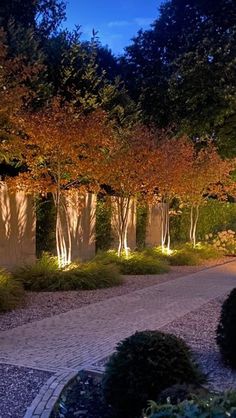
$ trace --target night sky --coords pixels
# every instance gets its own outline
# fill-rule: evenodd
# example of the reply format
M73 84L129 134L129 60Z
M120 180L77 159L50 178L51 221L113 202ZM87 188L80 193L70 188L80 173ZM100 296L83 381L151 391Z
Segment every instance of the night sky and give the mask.
M157 16L161 0L67 0L67 20L64 26L71 30L76 25L82 25L83 39L90 39L92 34L92 29L96 30L103 45L108 45L116 55L123 52L123 48L130 44L131 38L135 36L140 28L146 29Z

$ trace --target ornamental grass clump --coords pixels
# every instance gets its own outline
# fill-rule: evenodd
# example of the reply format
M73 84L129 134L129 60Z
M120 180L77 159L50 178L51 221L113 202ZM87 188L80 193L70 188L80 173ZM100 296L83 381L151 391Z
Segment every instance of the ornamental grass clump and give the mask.
M44 253L41 259L37 260L35 264L22 267L14 273L14 277L23 283L26 290L37 291L56 291L79 290L92 290L100 288L106 288L120 285L123 281L118 269L114 264L103 264L97 261L93 261L85 263L78 262L64 268L59 268L57 258Z
M119 269L120 273L124 275L137 275L156 274L160 274L165 273L169 271L169 267L167 261L161 258L156 255L149 254L145 252L131 252L127 257L123 252L119 258L115 251L110 251L103 253L99 253L94 259L104 264L112 263L116 264Z
M157 399L158 395L165 389L175 384L188 383L197 383L201 381L201 376L196 366L192 361L190 350L183 340L173 335L157 331L145 331L137 332L118 344L116 351L111 357L106 366L103 382L103 391L106 402L111 406L113 412L113 416L117 418L139 418L149 399Z
M31 264L27 264L17 269L14 273L14 278L23 283L24 288L27 290L31 290L36 291L45 289L49 290L54 277L56 277L60 271L57 258L52 256L47 253L43 253L41 258L37 259L35 263Z
M20 282L17 281L13 279L12 275L2 269L0 269L0 312L4 312L10 310L11 310L17 307L21 301L23 297L23 288Z
M222 307L220 319L217 330L216 340L220 350L220 352L225 363L234 369L236 369L236 288L231 291L228 297L223 304Z
M200 265L202 261L202 260L198 253L192 248L193 249L187 248L184 248L174 251L168 258L170 265L177 266L182 266L186 265L189 266L193 266Z

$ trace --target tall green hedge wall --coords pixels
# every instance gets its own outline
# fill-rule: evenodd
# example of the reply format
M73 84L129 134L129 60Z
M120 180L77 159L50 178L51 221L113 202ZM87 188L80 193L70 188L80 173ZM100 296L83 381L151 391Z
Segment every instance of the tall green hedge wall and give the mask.
M204 240L206 234L211 233L215 233L219 231L227 229L231 229L236 231L236 203L225 203L214 200L211 200L205 205L200 208L199 220L197 230L197 240ZM171 217L171 234L173 242L184 242L188 241L189 237L190 217L190 209L186 208L182 210L181 215Z

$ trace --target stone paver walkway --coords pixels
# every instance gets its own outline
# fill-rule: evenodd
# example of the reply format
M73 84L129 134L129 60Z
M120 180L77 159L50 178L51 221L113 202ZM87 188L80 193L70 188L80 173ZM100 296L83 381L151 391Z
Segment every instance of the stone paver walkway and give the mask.
M152 329L157 329L214 299L229 292L236 284L236 260L229 263L183 277L176 280L153 286L118 297L113 298L49 318L34 322L0 333L0 362L23 366L55 372L67 372L78 370L83 365L92 364L110 354L119 340L130 335L137 330Z

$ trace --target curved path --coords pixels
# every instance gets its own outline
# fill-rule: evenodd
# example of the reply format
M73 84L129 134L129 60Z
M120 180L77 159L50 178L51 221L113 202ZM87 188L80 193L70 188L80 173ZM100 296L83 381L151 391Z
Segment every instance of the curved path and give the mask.
M53 372L72 372L84 366L90 365L109 355L120 340L138 330L149 329L157 329L214 299L229 292L236 284L236 260L226 264L205 270L171 281L156 285L90 305L49 318L34 322L6 331L0 332L0 363L4 363L38 369Z

